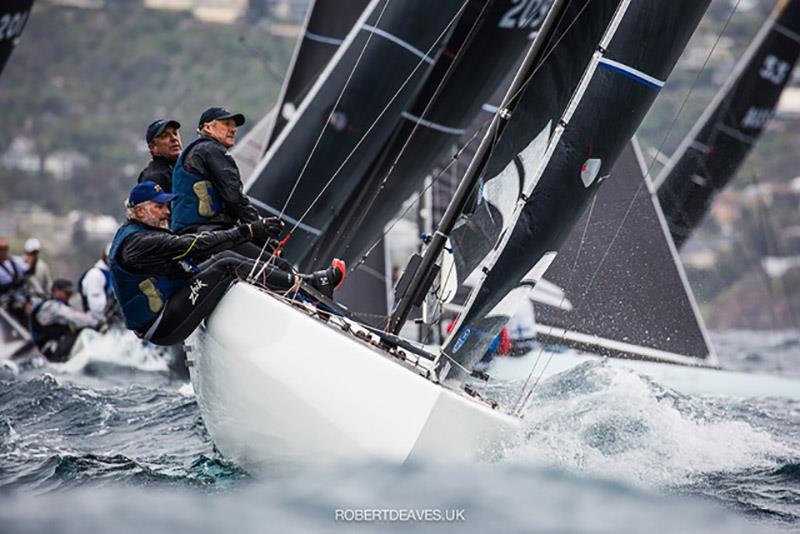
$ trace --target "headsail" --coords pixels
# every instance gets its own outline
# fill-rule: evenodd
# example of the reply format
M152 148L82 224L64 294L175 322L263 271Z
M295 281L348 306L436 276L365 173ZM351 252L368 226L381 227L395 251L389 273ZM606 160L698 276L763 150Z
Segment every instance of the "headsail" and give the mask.
M495 151L489 176L503 168L549 124L554 124L546 155L537 173L533 192L521 208L515 226L498 243L482 284L474 291L462 322L445 347L442 374L447 374L451 359L463 368L471 368L483 355L498 331L485 329L487 319L509 294L525 280L527 274L545 267L558 250L600 184L607 178L614 163L651 105L708 5L708 1L686 0L676 2L649 1L591 2L579 17L587 17L566 31L562 41L545 61L518 105ZM580 81L574 91L563 83L565 69L578 71ZM543 95L544 100L530 98L550 85L555 96ZM557 99L566 89L571 100L565 105ZM553 113L561 116L552 122ZM598 25L593 33L587 29Z
M357 185L352 177L362 175L385 143L404 110L410 105L440 51L438 47L448 37L460 15L463 4L462 0L440 0L432 10L427 0L408 0L401 2L373 0L369 5L302 104L295 116L277 138L257 170L258 176L249 189L249 194L263 210L273 214L284 212L287 223L297 227L285 250L288 258L294 260L306 252L340 210Z
M564 290L572 306L571 310L536 304L536 317L540 339L581 347L600 354L692 364L716 365L716 359L651 184L637 143L634 138L621 153L603 187L599 188L592 205L577 222L545 276Z
M477 1L473 0L468 3L463 16L412 106L405 110L391 140L359 186L360 198L352 201L348 209L319 241L323 246L315 250L316 261L308 265L327 263L333 254L341 254L350 263L358 260L369 247L379 239L385 225L397 214L399 203L421 188L424 178L430 174L433 166L480 114L486 123L492 116L481 112L481 107L505 80L514 65L524 53L532 36L539 30L553 0L515 0Z
M21 35L28 21L32 7L33 0L4 0L0 9L0 74L7 62L13 50L19 41Z
M800 51L800 0L780 0L727 80L657 179L658 195L676 245L680 247L702 220L716 194L724 188L734 176L772 115L782 92L790 78Z

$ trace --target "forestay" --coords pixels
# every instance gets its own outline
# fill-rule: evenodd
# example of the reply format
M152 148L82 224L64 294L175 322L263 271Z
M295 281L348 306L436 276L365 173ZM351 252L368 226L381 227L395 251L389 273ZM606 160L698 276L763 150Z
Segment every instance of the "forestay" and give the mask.
M504 301L526 278L534 281L549 264L600 184L607 178L614 163L654 100L706 8L709 1L684 0L677 2L649 1L631 2L570 2L564 20L577 22L564 32L563 39L544 61L515 110L497 146L486 176L496 176L544 130L549 136L546 154L536 172L533 191L527 201L523 197L517 206L518 218L511 231L501 236L484 271L484 280L473 292L462 320L445 347L440 369L441 375L447 375L453 361L461 368L471 368L483 355L499 331L497 322L487 323L497 306L507 307L510 303ZM576 77L580 80L575 90L569 83Z

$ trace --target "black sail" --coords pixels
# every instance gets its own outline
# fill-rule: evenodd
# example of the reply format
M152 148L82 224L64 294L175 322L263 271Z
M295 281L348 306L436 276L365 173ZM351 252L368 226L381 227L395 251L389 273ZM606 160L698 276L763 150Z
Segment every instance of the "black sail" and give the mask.
M680 247L702 221L714 198L733 178L772 115L782 92L791 75L800 51L800 0L781 0L778 4L714 99L656 180L658 195L676 245Z
M267 149L284 128L302 100L345 39L368 4L370 0L312 0L303 32L288 69L289 75L286 79L276 106L278 111L272 129L266 141Z
M471 298L465 316L445 348L445 353L463 367L470 368L480 359L499 330L495 312L507 313L512 295L529 276L534 284L552 260L599 186L608 176L616 160L642 120L706 9L708 1L686 0L670 2L648 0L633 2L591 2L582 14L592 13L582 24L575 24L543 64L516 109L495 151L493 176L508 165L542 130L542 121L551 124L554 129L548 148L548 155L540 166L533 191L522 208L510 235L501 238L490 264L484 267L486 274ZM543 100L530 98L547 86L554 95L567 92L571 101L566 105L553 96ZM565 73L576 69L582 78L577 90L563 84ZM596 25L600 27L593 32L588 27Z
M463 4L462 0L440 0L432 10L430 2L419 0L396 2L373 0L290 121L269 149L248 192L258 206L268 213L277 214L283 212L285 219L294 229L293 235L285 249L287 257L293 261L304 255L328 226L357 186L355 177L362 176L389 137L401 114L412 102L440 51L440 44L445 41L458 19Z
M17 44L30 16L33 0L4 0L0 8L0 72L1 74L13 50Z
M265 154L270 144L280 132L340 46L368 4L368 0L311 0L304 26L287 71L278 101L271 111L260 120L234 147L231 152L235 159L244 183L248 186L255 177L253 172Z
M403 121L396 129L389 144L359 187L363 198L352 201L350 208L319 241L326 246L317 249L309 266L326 264L335 253L350 262L357 260L380 237L385 225L397 214L399 203L421 188L425 177L430 174L434 165L480 114L487 122L492 116L481 112L482 105L496 92L526 49L532 34L537 31L551 6L552 0L474 0L468 3L464 14L413 105L402 113Z
M587 210L575 225L546 274L546 279L562 288L571 306L567 309L535 303L538 336L544 340L576 346L604 355L691 364L715 365L716 361L705 329L649 178L645 178L646 172L635 138L625 148Z

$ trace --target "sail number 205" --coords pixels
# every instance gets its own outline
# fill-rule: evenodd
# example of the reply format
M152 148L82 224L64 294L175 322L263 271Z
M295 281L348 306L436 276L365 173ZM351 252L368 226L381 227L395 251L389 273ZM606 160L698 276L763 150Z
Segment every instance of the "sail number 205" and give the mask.
M28 16L29 12L14 13L16 14L7 13L0 16L0 41L15 39L21 34Z
M516 28L525 28L538 29L547 13L550 7L552 0L510 0L511 6L505 13L498 23L498 27L511 29Z

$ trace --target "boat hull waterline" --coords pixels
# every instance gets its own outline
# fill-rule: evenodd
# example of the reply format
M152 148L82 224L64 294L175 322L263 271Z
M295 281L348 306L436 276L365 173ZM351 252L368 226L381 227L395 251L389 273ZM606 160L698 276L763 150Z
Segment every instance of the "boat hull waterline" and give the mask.
M434 458L449 462L467 462L492 458L514 439L520 427L520 421L456 390L432 382L411 367L341 330L247 283L235 283L202 327L187 340L191 379L206 426L221 454L250 472L269 472L342 462L382 461L396 463Z

